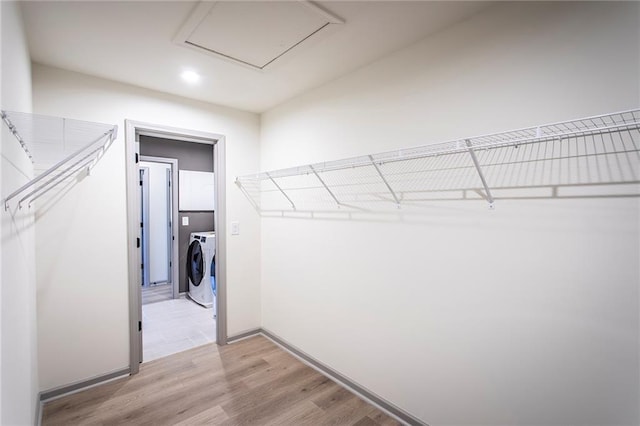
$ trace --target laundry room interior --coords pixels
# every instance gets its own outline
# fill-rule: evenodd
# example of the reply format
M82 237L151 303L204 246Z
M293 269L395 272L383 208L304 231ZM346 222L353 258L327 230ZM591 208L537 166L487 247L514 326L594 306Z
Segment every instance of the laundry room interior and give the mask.
M593 1L144 1L0 1L1 64L0 382L0 425L149 424L406 425L640 425L640 2Z
M215 311L215 236L214 205L215 183L213 145L151 136L141 134L138 139L140 150L140 171L149 170L148 185L141 174L142 228L142 319L144 324L142 360L147 361L215 341L216 332Z

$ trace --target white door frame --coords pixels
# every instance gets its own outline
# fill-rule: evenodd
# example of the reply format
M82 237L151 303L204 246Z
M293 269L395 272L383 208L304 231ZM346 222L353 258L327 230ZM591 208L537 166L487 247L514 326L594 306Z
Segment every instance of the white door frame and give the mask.
M170 278L172 283L172 296L174 299L179 297L179 265L178 261L179 257L178 231L178 191L177 187L178 177L178 160L173 158L146 156L140 155L139 159L142 161L169 164L171 165L171 201L172 205L171 212L171 241L169 241L171 253L170 259L171 263L171 274Z
M227 341L226 278L226 156L224 135L178 128L129 120L125 120L125 143L127 188L128 276L129 282L130 374L136 374L139 370L139 364L142 360L142 329L140 267L141 263L140 252L140 202L139 177L137 163L140 159L139 150L139 134L169 139L214 145L214 170L216 174L214 224L216 235L216 271L217 299L216 341L218 345L225 345Z
M138 167L140 176L141 196L141 209L142 213L140 218L141 224L141 256L142 278L142 288L146 285L150 284L150 276L149 265L145 265L145 259L150 259L150 253L148 245L149 238L148 235L148 229L145 225L148 221L149 204L148 183L149 175L148 177L149 169L146 167Z

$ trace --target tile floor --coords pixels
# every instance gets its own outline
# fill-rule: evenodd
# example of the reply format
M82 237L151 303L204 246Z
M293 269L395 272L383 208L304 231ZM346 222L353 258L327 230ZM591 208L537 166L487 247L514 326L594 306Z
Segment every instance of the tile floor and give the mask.
M162 301L169 300L173 298L172 291L173 291L172 284L153 284L148 287L142 287L141 291L142 301L143 305L151 303L156 303Z
M145 305L142 306L143 333L143 362L149 361L215 341L215 322L212 309L207 309L184 297Z

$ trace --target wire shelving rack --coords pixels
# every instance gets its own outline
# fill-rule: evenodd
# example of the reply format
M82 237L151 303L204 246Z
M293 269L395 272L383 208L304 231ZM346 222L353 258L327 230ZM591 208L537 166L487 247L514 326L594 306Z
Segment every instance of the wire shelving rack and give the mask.
M6 211L15 199L19 208L26 202L30 208L33 202L64 182L68 182L73 178L84 172L89 173L111 145L117 136L117 126L71 119L3 110L1 116L9 131L14 135L33 164L34 177L2 199Z
M600 196L620 196L618 192L606 193L607 185L640 184L640 109L630 110L434 144L282 169L238 177L235 182L255 208L262 213L266 212L374 210L380 208L408 206L427 201L459 199L485 199L493 209L496 193L503 194L516 190L547 189L546 196L555 197L562 193L569 197L573 193L566 188L600 187Z

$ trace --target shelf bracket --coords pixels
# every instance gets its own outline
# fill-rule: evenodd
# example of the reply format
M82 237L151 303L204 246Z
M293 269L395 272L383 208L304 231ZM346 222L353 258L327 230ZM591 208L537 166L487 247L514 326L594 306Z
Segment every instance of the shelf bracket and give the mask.
M102 144L88 153L87 155L47 181L42 185L38 186L21 199L19 205L29 197L39 192L53 183L60 181L60 177L66 174L72 168L80 162L97 152L106 149L105 145L110 145L114 139L114 131L108 131L103 134L92 141L87 145L81 148L59 162L35 178L31 180L10 194L4 199L5 211L9 209L9 201L27 190L54 173L78 156L87 151L87 149L101 142Z
M238 177L236 177L235 182L245 196L256 210L259 214L260 212L260 208L258 204L254 199L248 192L246 188L243 185L241 181Z
M29 207L37 199L44 195L52 189L59 183L67 179L80 171L86 167L90 167L91 163L97 160L92 156L101 150L104 151L104 145L102 145L88 153L78 160L41 185L36 187L31 191L22 197L18 202L18 207L20 208L23 202L29 199ZM111 135L108 143L111 143L112 138Z
M314 165L309 166L314 174L333 199L339 207L341 204L337 198L334 194L319 175L313 166Z
M475 152L469 139L465 139L465 142L473 162L485 190L486 196L489 203L489 208L492 209L494 208L494 199L492 195L483 173L476 156Z
M295 210L296 210L295 204L293 202L282 189L279 185L268 172L266 174L267 176L276 187L283 195L288 201L291 205L294 211Z
M28 157L33 163L33 156L29 150L27 145L18 132L16 128L10 119L5 111L1 111L1 117L7 126L10 131L14 136L17 140ZM5 210L9 207L5 206Z
M372 156L373 155L368 155L369 159L372 165L375 169L382 180L393 197L394 200L398 207L400 206L400 202L397 196L384 176L378 166L375 162Z

